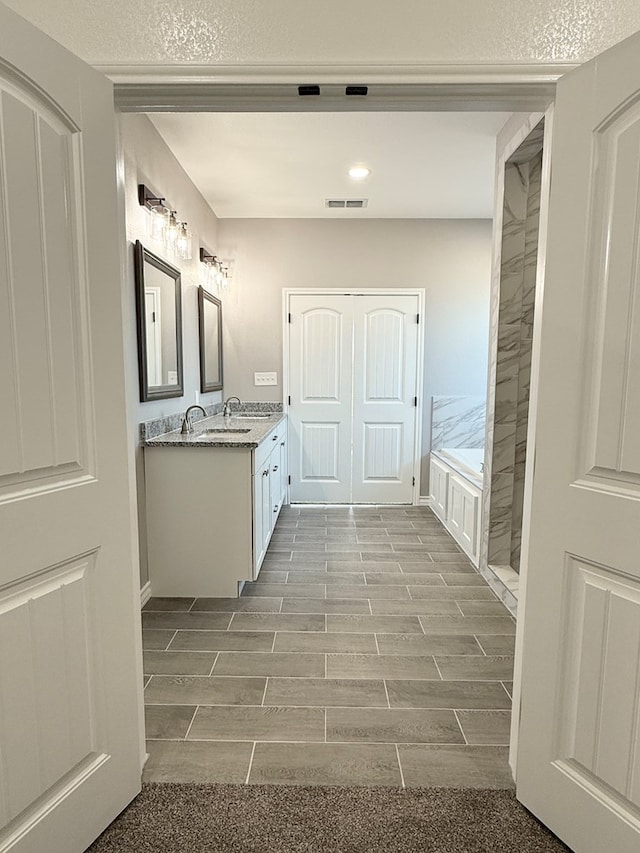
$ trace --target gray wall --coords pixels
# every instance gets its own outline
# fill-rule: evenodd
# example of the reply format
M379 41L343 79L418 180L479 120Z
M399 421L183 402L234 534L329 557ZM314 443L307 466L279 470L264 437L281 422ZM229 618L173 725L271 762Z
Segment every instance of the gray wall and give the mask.
M147 579L144 461L138 438L138 423L184 410L193 402L212 403L221 400L220 392L199 395L199 367L197 290L199 283L204 283L202 265L197 258L200 239L213 252L217 246L218 219L145 115L124 114L119 117L121 143L124 155L124 186L126 211L127 263L130 298L126 306L128 326L126 338L129 385L133 392L129 403L128 416L131 432L135 437L135 453L140 541L141 583L146 583ZM138 239L153 252L163 257L181 270L182 278L184 397L141 403L139 397L133 254L133 244ZM193 236L193 259L186 261L167 256L162 246L154 244L146 235L146 215L138 203L137 190L138 183L144 183L165 197L178 212L179 218L187 221Z
M491 250L491 220L351 220L219 219L219 245L223 257L232 258L234 275L230 292L225 295L225 394L235 394L249 400L282 400L282 288L307 287L363 288L416 287L426 288L423 458L422 493L427 494L427 456L429 449L429 398L433 395L481 395L486 394ZM278 387L256 387L252 384L254 371L278 371Z

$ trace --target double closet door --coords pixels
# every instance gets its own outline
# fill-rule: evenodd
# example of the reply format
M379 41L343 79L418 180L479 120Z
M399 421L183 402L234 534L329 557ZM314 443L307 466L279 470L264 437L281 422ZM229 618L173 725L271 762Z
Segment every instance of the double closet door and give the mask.
M289 390L291 502L323 503L413 503L415 481L419 339L419 294L289 295Z

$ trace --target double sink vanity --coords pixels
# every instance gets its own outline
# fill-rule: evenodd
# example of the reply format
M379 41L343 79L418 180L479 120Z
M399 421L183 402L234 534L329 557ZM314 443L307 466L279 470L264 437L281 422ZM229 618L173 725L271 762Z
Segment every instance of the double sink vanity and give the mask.
M145 441L145 465L149 578L154 596L183 597L233 597L238 595L240 583L257 579L281 506L285 499L287 484L287 416L281 412L250 412L239 410L225 416L221 414L202 418L191 425L187 415L187 426Z

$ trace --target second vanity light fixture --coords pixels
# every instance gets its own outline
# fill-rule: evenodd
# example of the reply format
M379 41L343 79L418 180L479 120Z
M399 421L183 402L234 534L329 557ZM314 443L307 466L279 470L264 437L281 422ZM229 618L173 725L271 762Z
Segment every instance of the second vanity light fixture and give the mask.
M192 236L185 222L177 220L177 211L171 209L165 199L143 184L138 184L138 197L139 203L147 213L147 234L151 239L162 243L168 253L187 260L192 258Z
M211 288L227 290L229 286L231 275L229 265L216 256L202 245L199 252L200 261L204 264L206 269L207 285Z

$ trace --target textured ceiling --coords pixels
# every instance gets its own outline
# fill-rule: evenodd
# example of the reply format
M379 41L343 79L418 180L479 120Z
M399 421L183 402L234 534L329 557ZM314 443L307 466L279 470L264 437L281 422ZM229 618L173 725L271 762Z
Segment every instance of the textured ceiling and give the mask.
M409 113L341 112L337 113L241 113L154 114L150 117L173 153L219 217L442 218L491 218L492 212L496 134L509 117L504 113ZM323 204L326 198L363 198L369 199L364 210L327 210ZM373 171L367 179L357 182L346 175L350 166L363 163Z
M367 63L371 64L404 63L551 62L584 60L640 29L640 3L636 0L393 0L324 0L314 3L303 0L216 0L20 0L2 1L89 62L110 64L115 62L259 64Z

